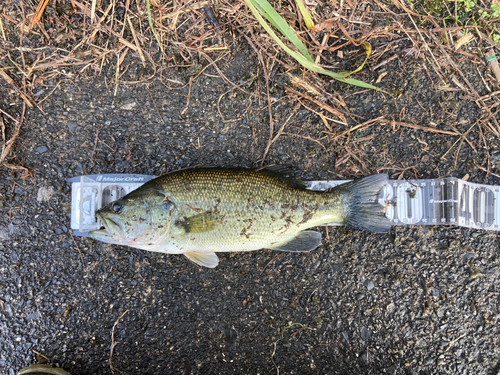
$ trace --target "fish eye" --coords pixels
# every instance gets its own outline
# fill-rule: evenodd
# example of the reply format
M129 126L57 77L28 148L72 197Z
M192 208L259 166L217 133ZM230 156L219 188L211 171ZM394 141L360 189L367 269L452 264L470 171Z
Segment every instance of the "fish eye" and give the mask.
M114 213L118 214L122 212L123 208L123 207L120 203L116 202L112 205L112 209Z

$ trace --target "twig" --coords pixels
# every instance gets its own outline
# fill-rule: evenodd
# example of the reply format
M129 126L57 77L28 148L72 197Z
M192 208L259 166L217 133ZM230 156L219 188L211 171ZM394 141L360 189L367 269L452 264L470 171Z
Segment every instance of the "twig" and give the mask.
M196 267L190 267L192 268L183 269L185 270L176 271L176 273L172 276L175 276L181 273L189 271L193 269L196 269Z
M3 117L0 117L0 123L2 135L2 140L5 144L6 140L6 136L5 125L3 121Z
M482 130L480 125L478 128L484 144L484 149L486 153L487 157L487 169L488 171L486 177L487 179L490 173L491 173L490 168L492 163L491 160L491 156L488 150L488 145L484 136L484 132Z
M188 110L190 101L191 91L193 81L193 77L190 77L189 84L187 99L186 106L181 113L181 115L184 115L187 110Z
M97 0L92 0L91 7L91 14L90 18L92 23L96 22L95 21L95 12Z
M38 102L38 106L39 105L42 103L51 96L54 92L59 86L62 82L62 80L60 80L47 96L46 96L41 100Z
M220 103L223 97L230 92L234 90L235 89L231 88L219 96L217 103L217 109L219 114L221 118L223 123L228 123L240 121L243 118L239 117L232 119L225 119L220 108Z
M136 49L142 62L144 67L146 66L146 61L142 50L139 43L135 30L130 19L130 17L127 17L127 20L133 36L137 49Z
M35 350L32 350L34 354L35 353L38 357L41 357L46 360L47 360L47 361L51 359L47 356L43 354L42 353Z
M270 265L286 254L282 252L277 254L276 254L266 265L262 270L260 273L260 275L262 275L269 265Z
M80 257L82 263L82 267L85 272L85 266L82 254L79 247L76 242L72 233L70 231L70 234L75 245Z
M135 51L139 51L138 50L136 46L125 39L118 33L105 24L102 24L102 28L107 32L112 35L113 35L118 38L119 42L125 45ZM72 0L72 3L80 8L87 17L90 17L90 13L91 13L90 9L76 0ZM99 23L99 17L95 16L96 19Z
M344 136L351 133L352 132L361 128L370 126L379 121L385 119L385 116L380 116L380 117L370 120L367 121L361 124L355 126L347 130L336 135L331 140L335 140Z
M0 108L0 112L2 113L8 117L17 124L19 124L19 120L16 119L4 111Z
M378 64L374 66L373 66L372 70L375 70L395 59L399 58L399 55L396 54L386 59Z
M396 125L415 129L434 133L450 135L455 136L461 136L461 134L457 132L454 132L426 127L414 124L405 123L403 122L398 122L393 120L389 122L393 127ZM371 120L369 120L363 123L355 126L345 131L334 136L331 140L335 140L349 134L354 131L364 127L372 126L376 123L380 121L385 120L385 116L381 116ZM386 123L382 123L379 125L383 125Z
M99 141L99 133L102 128L104 125L104 124L97 128L95 142L94 146L90 159L92 162L93 164L93 157L95 153L97 146L97 145Z
M6 41L7 40L6 37L3 25L2 19L0 16L0 28L3 38Z
M24 121L24 118L26 110L26 103L23 103L23 108L21 116L19 121L13 120L17 122L17 126L15 131L13 135L8 141L4 142L0 156L0 163L3 163L7 157L10 152L10 150L19 134L22 125ZM6 112L1 111L4 113Z
M237 85L231 81L224 75L215 62L209 55L201 51L198 52L203 55L205 59L206 59L211 63L208 65L213 65L219 74L223 79L224 80L235 88L245 93L245 94L249 94L248 92ZM205 67L208 68L208 67L209 66Z
M456 140L454 144L442 155L440 159L443 160L444 160L445 156L450 152L459 141L463 141L466 136L477 124L477 122L476 122L464 133L462 134L460 138Z
M111 3L106 10L103 15L99 20L96 25L94 30L90 36L89 39L88 43L90 44L94 40L95 36L100 29L101 27L102 21L103 23L113 6L113 3ZM95 14L90 18L95 18Z
M477 166L479 169L483 171L496 177L500 178L500 175L492 172L481 166Z
M284 135L288 135L288 136L301 138L312 141L318 143L326 152L327 150L327 149L322 143L317 140L310 137L292 133L287 133L283 132L282 134Z
M0 76L2 76L18 93L23 99L26 104L30 107L34 107L32 101L28 97L15 83L10 76L9 77L1 67L0 70Z
M34 15L33 16L31 20L29 26L30 31L34 25L40 20L42 16L44 11L50 0L41 0L38 5Z
M263 163L266 156L269 151L269 150L272 145L279 137L283 132L285 127L290 120L296 113L300 107L300 105L297 105L292 111L292 112L283 124L275 136L271 140L267 145L263 155L262 163Z
M343 121L342 124L347 124L345 115L339 111L327 104L323 103L322 102L307 95L297 91L289 87L285 87L285 90L310 101L315 104L327 111L331 113L339 118Z
M273 141L274 127L271 98L269 92L269 79L267 69L261 54L252 41L247 35L243 34L249 44L254 50L256 53L260 63L261 63L265 80L266 86L266 92L268 105L269 121L269 135L268 142L261 161L262 165L263 165L269 149Z
M164 124L165 122L165 121L161 115L154 99L149 90L148 86L146 84L146 90L148 93L152 101L155 108L160 119Z
M403 122L391 121L391 124L406 127L415 129L434 133L450 135L455 136L461 136L461 134L457 132L453 132L449 131L436 129L422 126L414 124L404 123Z
M114 350L114 349L116 345L114 338L115 329L118 324L123 317L130 311L128 310L126 310L115 322L112 328L111 342L111 346L109 360L109 364L111 372L114 373L115 369L112 364L112 358Z

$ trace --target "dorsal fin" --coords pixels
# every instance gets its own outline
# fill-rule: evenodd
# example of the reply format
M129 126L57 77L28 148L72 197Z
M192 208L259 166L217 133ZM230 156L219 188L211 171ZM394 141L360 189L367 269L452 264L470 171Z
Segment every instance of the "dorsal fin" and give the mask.
M257 169L257 171L262 170L287 181L291 185L294 187L304 189L308 186L306 181L298 179L298 175L299 175L298 171L293 168L289 166L273 165L275 166L269 166L261 169Z

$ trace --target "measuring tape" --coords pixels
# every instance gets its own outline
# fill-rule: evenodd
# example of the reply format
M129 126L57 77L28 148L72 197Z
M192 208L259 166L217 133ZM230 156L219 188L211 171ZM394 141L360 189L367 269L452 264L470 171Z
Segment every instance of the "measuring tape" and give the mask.
M500 230L500 186L492 186L467 182L453 177L446 178L414 180L390 180L387 186L380 191L378 201L385 209L386 217L395 225L456 225L471 228L491 230ZM310 189L323 191L347 181L311 181L309 187Z
M379 192L378 201L385 211L386 217L395 225L454 225L471 228L490 230L500 230L500 186L492 186L467 182L453 177L446 178L414 180L389 180L388 184ZM95 217L95 212L100 208L122 197L157 176L130 174L102 174L79 176L67 181L72 184L71 227L76 235L87 236L89 231L100 228L100 224ZM320 191L324 191L349 181L323 180L323 181L308 181L308 189Z

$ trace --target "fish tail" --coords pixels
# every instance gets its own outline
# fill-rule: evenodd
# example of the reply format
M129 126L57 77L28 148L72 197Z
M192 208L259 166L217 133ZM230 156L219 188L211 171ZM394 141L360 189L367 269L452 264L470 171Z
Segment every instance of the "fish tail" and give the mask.
M343 223L351 228L369 231L371 232L382 233L388 232L391 228L392 223L386 218L383 207L377 201L380 190L386 186L388 182L388 174L378 174L370 176L338 186L335 190L342 195L343 199Z

